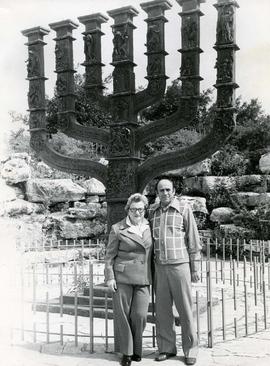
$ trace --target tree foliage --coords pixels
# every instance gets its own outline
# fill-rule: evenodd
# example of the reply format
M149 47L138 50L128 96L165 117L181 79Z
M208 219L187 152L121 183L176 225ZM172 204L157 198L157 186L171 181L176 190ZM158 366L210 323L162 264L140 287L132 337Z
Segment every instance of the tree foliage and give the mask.
M241 97L236 99L236 111L237 115L236 122L236 127L233 133L224 147L220 150L219 155L216 155L213 160L214 164L212 172L218 175L231 175L252 174L259 173L259 160L261 155L269 151L270 145L270 116L264 113L261 105L257 99L251 99L250 102L241 102Z
M80 74L75 74L75 92L76 96L75 107L76 119L79 124L86 126L94 126L100 128L108 128L111 121L110 107L110 103L109 98L105 96L97 100L89 100L86 96L85 91L83 87L84 81L84 77ZM55 134L58 130L57 118L58 106L58 99L55 91L55 95L51 99L47 99L46 117L47 121L47 128L50 134Z

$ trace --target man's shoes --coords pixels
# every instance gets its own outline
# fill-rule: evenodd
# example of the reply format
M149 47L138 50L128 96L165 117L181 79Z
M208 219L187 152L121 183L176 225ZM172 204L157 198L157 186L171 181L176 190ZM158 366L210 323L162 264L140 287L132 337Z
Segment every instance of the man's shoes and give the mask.
M156 355L155 361L166 361L164 360L168 359L172 357L174 357L177 355L174 353L169 353L164 352L160 353L157 357Z
M188 365L194 365L196 362L196 358L194 357L185 357L185 364Z
M131 356L125 355L123 355L120 363L121 365L122 366L130 366L131 364L131 360L132 362Z
M139 355L133 354L131 357L132 361L139 362L141 361L141 356Z

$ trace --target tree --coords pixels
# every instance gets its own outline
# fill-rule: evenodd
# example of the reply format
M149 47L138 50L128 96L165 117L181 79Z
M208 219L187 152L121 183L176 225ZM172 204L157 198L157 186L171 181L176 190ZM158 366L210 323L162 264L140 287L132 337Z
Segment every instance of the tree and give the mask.
M236 99L236 110L237 116L236 120L237 124L235 130L230 138L219 154L214 157L212 167L212 173L218 175L226 175L230 174L234 175L249 174L254 174L259 173L258 167L260 156L269 150L270 132L270 116L264 113L261 105L257 99L251 99L250 102L241 102L241 97Z

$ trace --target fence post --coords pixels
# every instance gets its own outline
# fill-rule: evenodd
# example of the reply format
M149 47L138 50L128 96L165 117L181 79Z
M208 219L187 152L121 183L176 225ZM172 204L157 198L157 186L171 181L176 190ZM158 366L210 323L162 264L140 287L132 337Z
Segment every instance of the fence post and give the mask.
M225 301L224 288L221 289L222 301L222 325L223 339L225 342L226 338L226 328L225 307Z
M36 270L36 262L33 266L33 314L34 318L33 327L33 340L35 344L37 341L36 324L36 286L37 282L36 275L37 277Z
M105 352L108 352L108 294L109 293L105 292L105 297L104 301L105 309Z
M60 303L60 317L63 322L63 263L60 263L60 271L59 275L60 279L59 278L60 293L59 297ZM62 346L64 342L63 335L63 324L60 324L60 343Z
M236 315L237 307L237 303L236 286L236 275L235 264L235 260L233 260L233 291L234 309L234 313L235 311L234 318L234 322L235 334L235 338L238 338L237 318L237 313Z
M49 313L50 315L49 308L50 307L49 300L49 293L48 289L49 285L49 272L48 270L49 266L47 262L46 265L46 342L49 343L50 339L50 320Z
M254 261L254 279L254 296L255 314L255 331L257 334L258 328L258 322L257 305L257 259L255 256Z
M89 261L89 323L90 333L89 331L90 339L90 353L94 353L94 335L93 328L94 324L93 323L94 319L93 314L93 291L94 293L93 284L93 262Z
M74 285L75 289L74 300L74 324L75 338L74 336L75 342L75 347L79 346L78 345L78 285L77 266L77 262L74 261Z
M213 324L212 303L212 291L211 276L211 272L210 251L210 241L208 238L207 243L207 261L206 274L207 294L207 316L208 336L208 347L211 348L213 347Z

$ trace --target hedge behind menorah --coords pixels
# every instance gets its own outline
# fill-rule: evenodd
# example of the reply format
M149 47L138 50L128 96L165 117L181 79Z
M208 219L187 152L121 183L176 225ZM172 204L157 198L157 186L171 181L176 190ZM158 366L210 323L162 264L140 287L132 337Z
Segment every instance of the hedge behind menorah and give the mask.
M182 94L180 98L178 111L169 116L140 127L137 118L138 112L163 98L166 86L165 61L166 55L164 37L166 19L164 13L172 7L168 0L157 0L142 3L141 7L147 14L146 54L147 60L147 76L148 84L145 90L136 92L133 53L133 32L135 28L133 19L139 13L132 5L109 11L109 16L114 19L112 64L114 68L113 75L113 93L110 97L113 105L113 120L109 130L83 126L76 122L75 105L73 54L73 42L72 31L79 26L70 19L50 24L50 28L56 32L55 54L57 79L56 86L59 104L57 124L61 131L71 137L85 141L97 142L108 147L108 166L86 159L66 157L53 150L47 136L45 106L44 45L43 37L50 32L40 26L22 31L28 39L28 61L27 66L29 85L28 99L30 115L31 146L45 162L55 168L65 171L94 177L105 183L108 205L108 226L122 218L124 214L124 205L129 195L137 191L141 191L150 180L166 171L183 167L202 160L216 151L222 146L234 128L234 91L237 86L235 82L235 52L238 48L235 43L235 8L239 6L234 0L217 0L216 6L218 13L216 41L217 61L215 67L217 71L216 87L217 95L213 128L206 137L192 146L142 161L140 151L147 142L189 126L196 113L199 95L201 78L199 74L200 56L200 18L203 14L200 10L200 4L206 0L176 0L182 8L180 15L182 19L181 34L182 41L181 56L181 68ZM103 97L101 50L102 24L109 19L100 13L96 13L78 18L85 27L83 34L85 59L82 64L85 68L85 92L89 99Z

